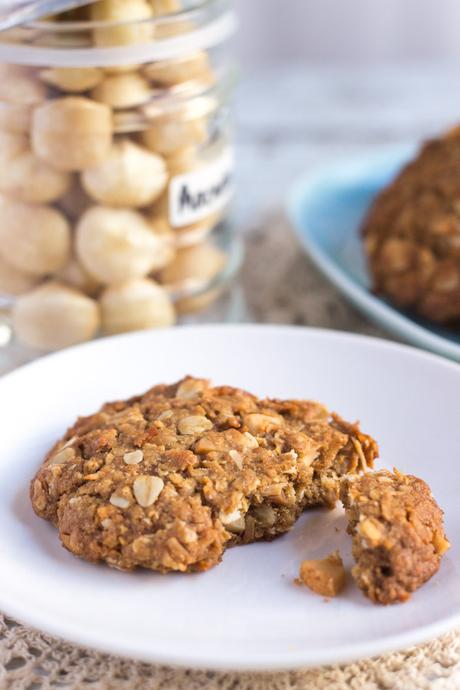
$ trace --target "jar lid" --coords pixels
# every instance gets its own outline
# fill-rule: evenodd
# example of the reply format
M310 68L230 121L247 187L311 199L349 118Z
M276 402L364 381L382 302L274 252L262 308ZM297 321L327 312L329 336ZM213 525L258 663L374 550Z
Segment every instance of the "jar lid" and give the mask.
M228 9L227 0L217 0L206 4L200 11L192 10L179 13L176 19L190 22L190 30L142 43L135 43L128 45L104 47L93 46L90 40L85 46L81 40L76 40L80 32L90 33L93 28L110 27L109 23L96 23L79 22L58 25L57 23L39 22L8 31L0 35L0 62L33 66L68 67L106 67L122 65L141 64L155 61L177 59L199 50L207 50L222 44L234 33L237 23L235 11ZM52 37L61 37L54 48ZM157 20L142 20L154 24Z

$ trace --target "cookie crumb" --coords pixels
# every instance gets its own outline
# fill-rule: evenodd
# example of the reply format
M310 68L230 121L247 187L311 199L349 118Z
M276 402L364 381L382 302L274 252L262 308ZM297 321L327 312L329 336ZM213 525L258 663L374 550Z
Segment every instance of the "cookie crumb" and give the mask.
M316 560L305 560L301 563L300 570L300 578L296 583L305 585L315 593L329 599L335 597L344 589L346 578L346 574L342 559L338 551L335 551L325 558Z

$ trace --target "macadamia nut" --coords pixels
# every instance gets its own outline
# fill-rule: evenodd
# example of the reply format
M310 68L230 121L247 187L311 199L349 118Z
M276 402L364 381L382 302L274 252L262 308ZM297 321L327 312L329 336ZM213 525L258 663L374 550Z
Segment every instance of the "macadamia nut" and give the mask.
M32 114L32 107L44 101L46 96L46 88L35 76L30 68L8 64L0 64L0 130L16 133L29 133Z
M148 20L152 18L154 14L152 6L145 0L100 0L91 5L90 10L91 20L97 22L110 22L110 26L102 26L95 28L93 33L96 46L116 46L149 42L153 37L153 26Z
M144 69L145 76L156 86L169 88L182 83L194 80L210 82L212 78L212 74L207 53L203 51L199 51L183 58L172 60L165 60L149 63Z
M5 161L9 160L23 153L28 147L28 142L27 137L21 134L14 134L10 132L0 132L0 157Z
M137 145L128 139L123 139L114 143L110 156L99 166L88 169L82 175L82 182L86 192L97 201L115 207L140 207L149 205L157 199L167 184L167 173L165 164L162 158Z
M29 147L28 139L24 136L0 132L0 191L22 201L33 203L45 203L54 201L67 192L71 183L71 178L69 174L52 168L33 154Z
M152 228L157 235L161 236L171 243L176 244L176 240L174 232L171 227L166 218L161 216L153 216L149 222Z
M222 271L226 263L226 256L224 252L209 244L198 244L178 250L175 259L159 273L159 279L161 283L167 285L169 289L175 290L186 293L205 289L208 283ZM177 300L176 309L179 314L193 313L206 309L220 294L220 288L213 287L194 296L184 296Z
M34 74L30 68L18 65L6 64L0 64L0 101L20 105L32 106L40 103L45 100L46 94L46 87Z
M155 16L163 16L179 12L182 8L181 2L178 0L150 0L151 5Z
M169 217L169 183L175 175L201 168L208 148L210 115L218 105L211 93L193 90L216 81L207 51L193 48L181 57L167 57L144 65L134 47L199 28L192 18L178 15L188 5L182 0L89 0L86 6L47 18L60 23L55 32L34 36L33 45L55 49L114 48L114 66L69 67L73 61L37 61L37 66L0 65L0 292L17 297L13 315L14 328L22 342L47 351L91 339L102 326L105 334L172 325L179 310L200 308L203 292L225 266L226 254L202 241L217 220L217 213L183 228L172 228ZM117 50L116 46L131 46L131 64L118 64ZM64 22L93 22L80 34Z
M101 283L88 273L78 260L74 257L53 277L60 282L77 289L89 296L94 296L100 291Z
M144 279L128 282L106 289L102 295L100 301L103 331L108 334L112 334L130 331L170 326L175 323L175 314L173 306L167 292L153 281Z
M58 211L50 207L39 205L34 205L13 201L3 196L0 199L0 253L5 260L20 271L38 276L42 276L53 273L66 264L70 256L71 236L69 224L64 216Z
M32 107L25 105L0 102L0 130L13 133L29 134L32 118Z
M161 283L171 286L178 286L185 284L198 287L206 283L217 275L224 268L226 261L226 257L224 252L210 244L204 243L185 248L178 251L174 260L165 267L160 273L160 277Z
M120 283L130 279L142 277L152 271L163 267L171 258L171 247L166 241L156 234L145 218L137 212L126 209L116 209L100 206L96 206L89 209L82 217L77 226L76 239L77 255L88 272L104 283L109 284Z
M169 172L171 175L180 174L183 172L190 171L201 166L201 163L199 157L199 152L196 146L189 146L177 150L165 157L165 161Z
M99 309L97 303L75 290L58 283L50 282L40 286L33 291L18 298L12 309L12 318L14 332L20 340L30 346L45 350L53 350L73 345L91 339L96 333L99 328L100 322Z
M36 285L38 278L20 271L0 257L0 293L11 295L17 295L22 294L32 289Z
M63 91L71 93L80 93L92 89L98 85L104 77L104 73L101 69L93 67L87 67L83 68L57 68L42 70L39 77L46 83Z
M115 109L124 109L138 106L146 103L151 99L152 93L152 88L149 82L143 76L136 72L125 73L112 75L107 75L104 80L93 89L91 93L92 97L97 101L104 103Z
M207 122L205 118L191 119L182 119L179 114L174 115L158 117L151 122L148 129L141 133L141 139L145 146L153 151L164 155L169 156L182 149L193 146L197 146L205 142L207 138Z
M55 168L66 171L76 171L100 164L110 153L112 142L112 114L110 108L104 104L95 102L87 98L71 96L49 101L35 109L32 120L32 147L35 154Z

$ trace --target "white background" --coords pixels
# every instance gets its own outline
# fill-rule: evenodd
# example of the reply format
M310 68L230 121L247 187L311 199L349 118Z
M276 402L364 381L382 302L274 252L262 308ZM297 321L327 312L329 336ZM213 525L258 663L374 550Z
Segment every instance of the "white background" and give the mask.
M460 56L460 0L235 0L241 23L238 44L240 59L248 66L284 61L298 61L313 64L321 62L365 61L369 63L408 60L456 58Z

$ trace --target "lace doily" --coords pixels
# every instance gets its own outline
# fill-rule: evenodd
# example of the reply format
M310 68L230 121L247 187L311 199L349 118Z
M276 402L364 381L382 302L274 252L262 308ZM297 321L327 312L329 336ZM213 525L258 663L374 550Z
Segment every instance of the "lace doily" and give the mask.
M460 632L454 632L427 644L382 657L346 665L275 674L246 674L179 670L120 659L77 647L29 629L0 615L0 690L183 690L345 690L352 688L363 690L457 690L460 686ZM242 280L249 312L254 320L278 323L290 323L333 328L377 335L382 334L355 312L319 274L301 252L285 220L280 216L269 220L264 227L249 233L247 243L247 257Z
M397 690L454 690L460 686L460 634L453 633L428 644L384 657L338 667L330 667L289 673L271 674L242 674L179 670L128 661L81 649L20 626L0 615L0 689L5 690L226 690L344 690L351 688L362 690L392 689Z

